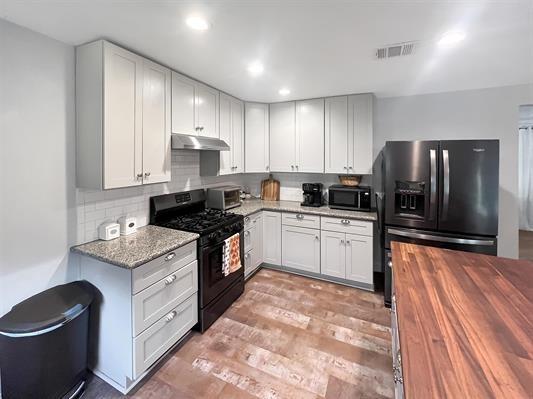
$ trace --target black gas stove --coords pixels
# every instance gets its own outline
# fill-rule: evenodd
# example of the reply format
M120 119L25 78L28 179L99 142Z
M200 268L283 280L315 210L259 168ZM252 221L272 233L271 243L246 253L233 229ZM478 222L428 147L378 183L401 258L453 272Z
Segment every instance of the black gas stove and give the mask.
M199 234L198 245L199 289L199 322L196 328L203 332L240 296L244 289L244 265L238 270L226 276L222 273L222 252L225 240L235 234L241 234L240 248L241 256L241 262L244 262L244 244L243 240L244 216L213 209L205 209L205 191L200 189L191 191L163 195L150 198L150 224Z

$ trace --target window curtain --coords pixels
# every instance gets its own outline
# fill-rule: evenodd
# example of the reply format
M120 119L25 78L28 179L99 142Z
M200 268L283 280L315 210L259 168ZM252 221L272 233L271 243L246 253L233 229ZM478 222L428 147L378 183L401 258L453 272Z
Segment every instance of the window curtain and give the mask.
M519 127L519 194L520 216L520 229L533 231L533 126Z

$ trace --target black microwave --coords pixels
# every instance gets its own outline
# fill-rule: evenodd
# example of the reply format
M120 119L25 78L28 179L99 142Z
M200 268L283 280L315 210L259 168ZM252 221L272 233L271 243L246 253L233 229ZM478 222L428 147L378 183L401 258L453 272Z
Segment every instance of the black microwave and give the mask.
M371 188L366 186L358 186L354 187L339 185L333 185L328 188L328 197L329 207L333 209L351 210L360 211L371 211Z

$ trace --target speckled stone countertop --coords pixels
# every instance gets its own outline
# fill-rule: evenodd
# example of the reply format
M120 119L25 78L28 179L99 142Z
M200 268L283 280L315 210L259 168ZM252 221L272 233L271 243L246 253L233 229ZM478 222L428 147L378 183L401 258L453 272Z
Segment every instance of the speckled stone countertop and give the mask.
M301 206L301 203L296 201L265 201L258 199L250 199L243 202L240 207L234 208L228 211L242 215L247 216L259 211L263 210L285 212L292 212L315 215L347 218L370 221L377 221L377 214L374 212L364 212L345 210L332 209L327 206L317 207L309 207Z
M70 251L92 257L104 262L109 263L124 268L132 269L175 249L183 246L197 239L200 235L187 232L155 226L150 225L139 228L137 232L127 236L123 236L109 241L98 240L72 247Z

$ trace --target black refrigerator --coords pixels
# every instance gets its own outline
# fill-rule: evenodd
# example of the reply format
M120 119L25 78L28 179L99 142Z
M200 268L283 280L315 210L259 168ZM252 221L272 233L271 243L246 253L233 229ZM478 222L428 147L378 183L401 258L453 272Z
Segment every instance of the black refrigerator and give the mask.
M385 147L385 225L384 233L385 287L385 305L390 306L391 296L392 274L391 241L397 241L493 255L497 255L499 169L499 140L443 140L441 141L388 141Z

